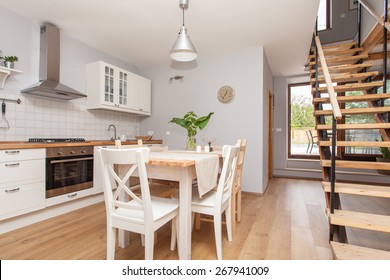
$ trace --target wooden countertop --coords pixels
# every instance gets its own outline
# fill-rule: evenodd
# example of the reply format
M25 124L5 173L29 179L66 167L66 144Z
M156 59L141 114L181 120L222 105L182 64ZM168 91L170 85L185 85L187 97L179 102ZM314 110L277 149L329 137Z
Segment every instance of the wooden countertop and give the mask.
M31 149L42 148L61 147L65 147L88 146L92 146L111 145L115 145L114 141L96 140L87 140L84 142L77 142L65 143L61 142L55 143L39 143L19 141L0 141L0 150L13 149ZM144 142L145 145L152 144L162 144L162 140L150 140ZM130 145L137 144L137 140L130 140L122 142L123 145Z

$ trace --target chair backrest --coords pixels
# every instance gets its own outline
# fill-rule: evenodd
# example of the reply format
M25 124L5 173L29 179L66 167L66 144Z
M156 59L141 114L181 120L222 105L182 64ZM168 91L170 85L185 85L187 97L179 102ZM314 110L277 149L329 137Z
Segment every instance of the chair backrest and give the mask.
M109 217L114 213L115 209L120 208L142 212L140 215L140 221L151 221L152 217L151 202L147 174L145 164L149 159L149 148L145 147L138 147L140 148L123 149L101 148L98 151L102 167L103 180L107 217ZM137 195L128 187L130 178L137 169L140 180L141 194ZM128 195L132 201L131 205L128 203L121 200L122 196L124 193ZM114 182L118 187L113 194L112 190L112 183Z
M308 139L309 144L312 144L316 142L315 138L317 138L317 136L312 134L314 133L310 130L306 130L305 133L306 131L306 135Z
M118 149L123 149L132 148L143 147L143 143L142 139L138 139L137 142L137 144L129 145L123 145L122 146L121 141L117 140L115 142L115 148Z
M223 148L222 154L224 158L223 163L222 170L219 179L217 188L216 203L216 208L221 207L226 203L230 201L233 183L235 179L236 170L237 164L237 160L239 152L240 147L236 146L231 146L225 145Z
M242 181L242 175L244 160L245 157L247 140L245 139L239 139L235 145L240 147L237 163L236 180L234 184L234 185L239 184L241 187Z
M148 148L151 150L149 151L154 152L161 152L168 151L168 146L152 146Z

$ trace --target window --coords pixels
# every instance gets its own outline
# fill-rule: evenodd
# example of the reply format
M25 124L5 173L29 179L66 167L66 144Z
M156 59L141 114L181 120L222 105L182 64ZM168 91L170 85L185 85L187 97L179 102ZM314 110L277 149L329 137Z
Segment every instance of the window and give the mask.
M330 19L330 12L331 0L320 0L320 4L317 16L318 31L326 30L331 28Z
M319 158L319 152L317 142L317 136L315 128L314 107L312 103L312 98L311 87L309 83L305 83L301 84L291 84L288 86L289 94L289 145L288 149L290 158Z

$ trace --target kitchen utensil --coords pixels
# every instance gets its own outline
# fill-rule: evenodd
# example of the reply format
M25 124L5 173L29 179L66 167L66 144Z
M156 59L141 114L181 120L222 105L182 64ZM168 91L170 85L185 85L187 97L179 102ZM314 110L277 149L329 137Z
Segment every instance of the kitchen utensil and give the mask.
M3 99L2 106L2 119L0 121L0 128L7 129L11 128L10 127L8 120L5 118L6 108L6 104L4 100Z

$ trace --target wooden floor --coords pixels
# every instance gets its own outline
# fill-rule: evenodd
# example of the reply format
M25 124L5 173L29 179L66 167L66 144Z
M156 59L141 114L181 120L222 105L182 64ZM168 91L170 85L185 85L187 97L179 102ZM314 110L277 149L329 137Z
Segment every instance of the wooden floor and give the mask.
M276 178L271 183L268 190L264 196L257 196L243 193L242 202L243 207L242 221L238 226L232 242L227 241L225 228L223 232L223 259L332 259L332 255L328 241L328 225L325 213L324 195L319 182L303 180ZM0 236L0 259L87 259L94 260L105 259L106 253L106 229L104 204L101 203L4 234ZM212 224L203 222L200 230L194 230L192 237L192 258L199 260L216 259L214 235ZM350 231L350 243L374 247L380 249L390 250L390 235L371 234L361 231ZM177 251L169 251L170 228L166 226L158 231L158 242L155 247L154 259L178 259ZM144 249L141 244L139 235L131 234L132 244L126 249L116 248L116 259L144 259ZM375 201L370 197L370 204L376 210L389 213L389 202ZM368 205L365 200L356 200L346 197L346 204L357 208Z

